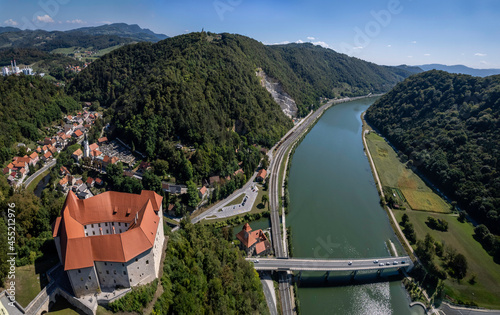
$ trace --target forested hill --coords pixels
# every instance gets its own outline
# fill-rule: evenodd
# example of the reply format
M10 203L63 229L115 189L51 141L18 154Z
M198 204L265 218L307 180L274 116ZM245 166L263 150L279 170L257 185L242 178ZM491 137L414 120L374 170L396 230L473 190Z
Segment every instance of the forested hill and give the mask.
M496 233L500 233L500 217L498 211L500 205L500 75L481 78L464 75L451 74L441 71L429 71L411 77L396 86L393 90L382 97L367 111L366 119L394 144L412 163L472 216L485 224Z
M23 142L27 139L34 141L43 136L40 130L52 122L61 119L63 113L68 113L76 110L82 107L73 99L66 95L62 89L57 87L51 82L37 76L8 76L4 77L0 76L0 165L11 158L14 152L11 152L14 144L17 142Z

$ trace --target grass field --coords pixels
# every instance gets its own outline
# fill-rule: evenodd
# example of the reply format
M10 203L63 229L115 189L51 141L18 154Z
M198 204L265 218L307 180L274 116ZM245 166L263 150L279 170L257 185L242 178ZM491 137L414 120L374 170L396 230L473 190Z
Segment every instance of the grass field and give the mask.
M16 267L16 299L22 307L26 307L31 301L41 290L40 279L39 274L36 274L34 265L30 265L26 266Z
M445 282L445 293L453 299L474 302L484 308L500 309L500 265L496 264L491 257L473 237L474 232L472 224L459 222L457 216L451 213L449 205L436 194L414 173L398 160L397 155L384 139L371 132L367 137L367 144L375 163L382 185L400 189L407 200L407 204L412 208L405 211L395 210L393 212L398 222L400 222L403 214L407 214L414 227L418 239L424 239L427 232L437 241L456 249L457 253L461 253L466 257L468 264L467 276L460 282L449 277ZM448 221L448 232L442 232L430 229L425 223L428 216ZM472 275L476 276L476 283L473 285L468 282ZM436 264L442 265L441 261L436 257ZM416 211L411 209L427 210L425 211Z
M401 190L405 198L411 209L415 210L435 212L448 213L450 212L450 206L441 198L433 192L425 192L416 190L408 189L401 189Z
M79 313L72 305L63 298L58 298L55 303L47 314L60 315L79 315L84 313Z
M381 137L375 133L371 133L366 136L367 143L377 168L377 172L383 185L400 189L404 195L409 207L415 210L422 210L440 213L450 213L451 209L450 205L437 195L433 191L418 175L401 163L396 153L388 143Z
M468 301L473 301L482 307L500 309L500 265L496 264L491 257L473 237L474 232L472 224L459 222L457 215L427 213L419 211L405 211L393 211L399 223L405 212L409 217L410 221L413 225L418 239L423 239L428 232L436 241L456 249L458 253L462 253L466 257L468 264L468 270L466 278L459 283L455 280L449 278L445 281L446 293L453 298ZM448 232L442 232L430 229L425 223L428 216L432 216L437 219L445 219L448 223ZM474 273L478 282L472 286L468 281Z

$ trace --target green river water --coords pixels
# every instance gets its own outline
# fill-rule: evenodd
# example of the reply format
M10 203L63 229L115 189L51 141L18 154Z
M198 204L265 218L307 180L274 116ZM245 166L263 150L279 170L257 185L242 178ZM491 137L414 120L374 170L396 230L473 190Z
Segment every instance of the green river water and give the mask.
M337 105L328 110L308 134L297 148L293 156L289 177L290 212L286 219L286 225L291 227L293 237L292 244L294 257L331 258L357 258L388 257L387 241L391 240L395 245L399 253L403 253L402 248L390 225L387 215L379 205L379 198L367 158L363 150L360 115L377 99L371 98ZM407 294L399 279L377 278L376 274L358 274L353 284L349 282L350 278L349 274L332 274L325 282L325 274L320 272L302 273L298 293L302 314L424 314L423 309L417 306L410 308Z

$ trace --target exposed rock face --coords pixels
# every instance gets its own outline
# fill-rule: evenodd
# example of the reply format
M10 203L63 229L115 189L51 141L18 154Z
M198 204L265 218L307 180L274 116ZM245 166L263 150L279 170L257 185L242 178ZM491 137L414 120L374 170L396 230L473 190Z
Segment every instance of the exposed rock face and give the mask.
M277 80L268 76L262 69L258 69L256 74L261 80L261 85L267 89L271 94L273 98L280 106L282 110L288 117L292 118L296 117L297 113L297 107L296 102L292 99L290 95L285 92L280 82Z

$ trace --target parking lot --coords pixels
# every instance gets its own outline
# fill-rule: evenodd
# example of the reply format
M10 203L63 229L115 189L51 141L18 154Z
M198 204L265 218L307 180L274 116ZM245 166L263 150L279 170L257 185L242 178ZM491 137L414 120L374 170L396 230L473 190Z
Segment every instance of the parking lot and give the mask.
M245 213L251 211L253 205L256 200L258 193L258 188L254 185L244 191L245 196L241 204L235 205L227 206L218 211L213 214L216 217L210 217L210 219L223 218L229 217Z

